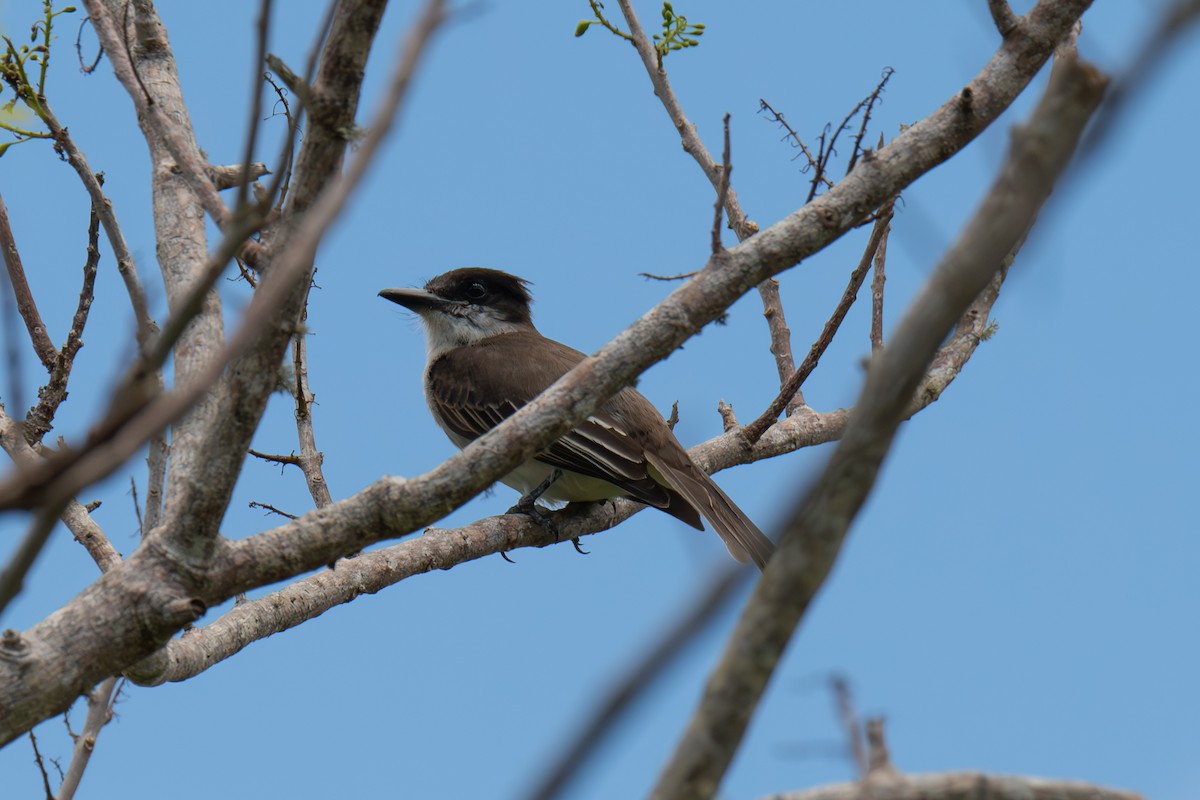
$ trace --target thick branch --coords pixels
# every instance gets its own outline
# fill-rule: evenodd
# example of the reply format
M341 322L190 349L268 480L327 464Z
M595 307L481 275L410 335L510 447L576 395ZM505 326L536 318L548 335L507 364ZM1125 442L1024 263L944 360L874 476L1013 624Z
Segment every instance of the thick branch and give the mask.
M958 317L989 285L1010 251L1021 241L1076 147L1083 128L1102 97L1105 81L1094 68L1070 58L1057 63L1047 91L1028 124L1014 132L1012 150L995 185L905 315L891 342L875 357L849 427L821 477L785 525L778 550L756 588L705 691L703 699L652 795L661 800L714 796L777 661L805 610L831 569L848 528L868 494L898 426L938 346Z

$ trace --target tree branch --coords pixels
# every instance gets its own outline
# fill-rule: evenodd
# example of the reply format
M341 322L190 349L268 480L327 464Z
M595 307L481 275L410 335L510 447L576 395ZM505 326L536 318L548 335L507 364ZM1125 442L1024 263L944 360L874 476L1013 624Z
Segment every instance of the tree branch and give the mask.
M778 659L805 610L832 567L848 527L870 491L880 465L941 340L961 314L995 278L1006 257L1025 234L1074 151L1084 126L1102 97L1105 81L1095 69L1070 57L1057 62L1048 87L1029 123L1014 132L1011 152L994 186L907 312L888 346L874 358L852 420L823 474L786 523L777 552L757 586L707 687L700 705L651 795L659 800L714 796ZM1041 3L1029 16L1033 19L1048 3Z
M19 314L24 322L34 349L40 361L49 373L53 372L57 352L46 330L29 287L9 219L7 207L0 195L0 246Z
M852 272L847 287L833 313L826 323L818 339L811 347L804 361L785 382L777 396L763 413L743 431L748 442L756 442L775 421L799 391L802 384L817 366L821 357L832 341L855 300L872 262L887 233L892 217L893 200L889 200L880 211L860 262Z
M24 435L31 444L39 443L53 426L53 421L58 408L68 395L67 386L76 354L83 344L82 338L94 298L94 286L100 257L99 242L99 216L93 207L89 216L87 253L83 270L83 282L71 326L62 348L56 355L50 379L38 392L39 403L26 414Z
M59 788L55 800L69 800L73 798L92 755L101 729L110 721L119 679L114 677L105 680L88 694L88 711L83 729L75 739L71 762Z
M976 800L1143 800L1142 795L1133 792L1098 786L1082 782L1015 776L991 775L977 772L895 775L885 781L841 783L804 790L770 795L769 800L861 800L865 797L893 800L955 800L966 797Z
M1014 13L1006 0L987 0L988 7L998 31L1002 37L1007 38L1016 31L1020 23L1020 18Z

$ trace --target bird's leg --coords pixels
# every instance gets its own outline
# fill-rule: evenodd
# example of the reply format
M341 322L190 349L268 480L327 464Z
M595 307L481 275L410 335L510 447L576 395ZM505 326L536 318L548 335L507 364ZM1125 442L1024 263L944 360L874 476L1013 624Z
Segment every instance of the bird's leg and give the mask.
M562 474L561 470L556 468L538 485L529 492L520 498L518 502L508 510L505 514L522 514L533 517L542 527L554 534L557 543L559 535L556 527L545 509L537 505L537 501Z

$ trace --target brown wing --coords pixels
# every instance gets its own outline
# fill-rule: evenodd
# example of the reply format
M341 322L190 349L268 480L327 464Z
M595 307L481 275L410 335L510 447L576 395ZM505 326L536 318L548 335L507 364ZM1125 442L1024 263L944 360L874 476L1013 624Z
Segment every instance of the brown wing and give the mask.
M428 377L429 398L446 427L464 439L473 440L501 422L585 358L582 353L533 332L521 331L488 338L475 344L450 351L431 364ZM698 513L676 492L653 479L642 443L624 432L619 417L623 408L644 404L644 409L657 416L657 412L640 394L626 388L608 405L616 414L602 408L535 458L549 465L610 482L636 500L664 510L696 528L703 529ZM537 357L530 358L531 349L536 351Z

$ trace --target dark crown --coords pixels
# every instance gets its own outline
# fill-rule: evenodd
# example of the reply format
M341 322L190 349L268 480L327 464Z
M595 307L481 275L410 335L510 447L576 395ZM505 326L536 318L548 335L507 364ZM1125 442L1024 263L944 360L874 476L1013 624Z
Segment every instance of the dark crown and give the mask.
M527 288L528 281L500 270L477 267L467 267L453 270L433 278L424 286L425 290L442 298L491 308L502 313L504 319L515 322L531 320L530 307L533 298Z

